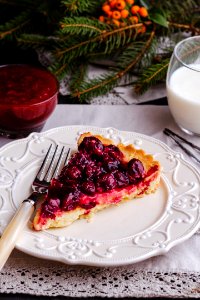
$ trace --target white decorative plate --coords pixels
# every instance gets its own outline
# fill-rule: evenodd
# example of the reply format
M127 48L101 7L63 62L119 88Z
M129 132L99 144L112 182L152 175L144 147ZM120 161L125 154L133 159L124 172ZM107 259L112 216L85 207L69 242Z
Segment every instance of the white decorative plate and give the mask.
M166 252L172 247L190 237L198 228L200 224L200 175L194 166L187 162L180 153L175 152L158 140L138 133L119 131L112 128L99 128L87 126L68 126L53 129L42 133L34 133L26 138L12 142L0 149L0 231L2 232L23 199L29 195L30 187L50 143L69 146L75 149L77 139L80 133L89 132L101 134L118 142L120 141L126 144L132 143L138 148L142 148L147 152L153 154L156 159L160 161L163 168L160 185L156 193L104 210L95 215L91 223L84 219L77 221L67 228L47 230L43 232L34 232L29 223L15 246L22 251L41 258L56 260L71 264L81 264L99 266L113 266L134 263Z

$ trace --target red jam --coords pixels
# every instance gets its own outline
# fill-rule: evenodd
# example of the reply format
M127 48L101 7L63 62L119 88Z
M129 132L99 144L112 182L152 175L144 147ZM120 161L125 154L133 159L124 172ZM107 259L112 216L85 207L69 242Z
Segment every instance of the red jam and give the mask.
M79 144L78 152L72 156L67 166L62 169L61 173L57 179L53 179L49 188L46 200L42 206L42 218L48 217L53 219L62 211L70 211L75 209L78 207L84 208L87 212L98 204L109 204L118 202L127 194L133 193L137 188L144 184L142 179L146 180L147 176L143 165L141 161L134 158L127 162L124 159L123 153L121 152L119 148L113 145L103 145L101 141L95 137L85 137L80 145ZM150 172L148 175L151 176Z
M55 77L45 69L28 65L22 65L5 65L0 67L0 131L2 132L20 135L26 135L33 131L40 131L48 117L51 115L57 103L58 83Z

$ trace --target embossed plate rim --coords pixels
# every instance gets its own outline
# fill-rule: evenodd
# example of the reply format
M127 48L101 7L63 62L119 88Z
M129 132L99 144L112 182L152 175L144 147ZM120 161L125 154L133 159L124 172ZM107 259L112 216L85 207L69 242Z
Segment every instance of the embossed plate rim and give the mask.
M42 247L32 250L23 245L19 242L16 246L18 249L28 254L42 258L60 261L69 264L80 264L98 266L112 266L123 265L138 262L153 256L159 255L165 253L174 246L187 239L195 233L199 226L200 221L200 217L198 213L198 218L192 224L190 228L181 236L169 242L169 244L157 246L146 253L142 255L136 256L134 254L127 258L125 253L122 259L114 259L115 253L113 245L113 241L111 241L110 246L107 251L107 256L103 257L103 255L97 259L95 256L89 257L88 252L86 256L77 258L72 255L67 257L61 253L49 252L45 251ZM196 167L185 159L182 154L171 149L164 143L154 138L140 133L127 131L121 131L117 129L109 127L110 128L103 128L87 125L89 126L74 125L70 126L57 127L40 133L32 133L26 138L11 142L0 149L0 155L19 144L28 143L35 139L41 139L47 137L56 132L75 130L77 134L86 131L99 131L112 138L112 134L123 141L124 136L127 141L131 139L136 141L140 139L153 144L161 146L170 155L177 158L181 163L190 168L194 174L198 177L198 184L200 181L200 175ZM72 245L78 243L80 244L79 247L90 247L90 252L93 251L93 247L98 247L98 241L86 241L78 239L72 239L62 241L62 237L59 245L68 244ZM127 240L133 243L135 238L141 235L148 239L149 229L132 236L126 239L119 239L119 243L123 244L123 240ZM199 192L198 195L198 202L196 194L195 195L197 208L199 214ZM151 229L155 227L156 223L149 227ZM108 244L107 240L104 244ZM148 237L145 237L146 233ZM37 242L42 244L40 241ZM151 231L150 236L151 238Z

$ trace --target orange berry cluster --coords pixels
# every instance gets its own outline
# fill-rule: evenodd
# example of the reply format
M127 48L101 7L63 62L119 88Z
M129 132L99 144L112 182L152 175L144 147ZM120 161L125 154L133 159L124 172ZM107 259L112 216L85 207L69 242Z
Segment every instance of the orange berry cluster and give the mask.
M144 22L144 19L148 17L148 12L146 8L134 4L134 0L108 0L103 4L102 9L104 13L104 15L99 16L99 20L108 24L113 24L119 27L125 26L127 23L136 24L139 22ZM146 28L144 24L141 30L140 31L145 33L146 29Z

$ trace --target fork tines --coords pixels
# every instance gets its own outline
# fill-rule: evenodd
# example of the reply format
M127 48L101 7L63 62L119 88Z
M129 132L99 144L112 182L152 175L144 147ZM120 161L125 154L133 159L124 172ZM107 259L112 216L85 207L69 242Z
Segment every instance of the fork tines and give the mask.
M46 182L50 182L52 178L56 178L58 176L59 172L63 166L64 167L67 164L70 153L70 149L69 148L66 154L65 147L64 145L60 150L60 148L57 144L54 150L52 143L49 148L41 166L38 172L37 177L41 180L45 180Z

